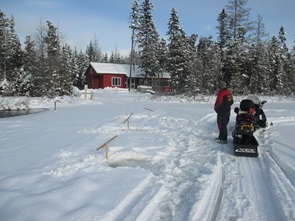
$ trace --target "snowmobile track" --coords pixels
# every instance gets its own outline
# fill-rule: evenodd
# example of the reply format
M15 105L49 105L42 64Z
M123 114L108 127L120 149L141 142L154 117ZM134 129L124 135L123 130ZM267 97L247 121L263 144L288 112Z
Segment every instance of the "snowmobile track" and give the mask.
M295 189L295 180L293 177L292 179L292 174L294 174L294 170L293 170L285 163L281 160L279 158L274 152L275 151L269 150L271 151L267 151L267 155L273 160L285 175L286 177L290 182L293 186ZM277 143L274 145L278 146L282 146L283 145Z
M246 159L248 171L250 176L247 179L251 178L253 185L254 195L255 201L251 201L253 202L252 208L256 208L259 212L259 220L280 220L284 218L283 220L293 220L294 218L293 210L294 200L294 188L279 165L267 154L257 159ZM267 208L271 208L271 209L267 211Z
M268 155L276 164L285 175L285 176L289 181L292 185L294 189L295 187L295 179L292 179L292 176L290 175L292 171L288 166L289 165L287 165L280 160L279 159L274 153L269 152Z
M289 174L286 165L277 159L273 154L269 153L266 155L271 168L271 177L273 177L273 185L276 189L277 197L284 212L287 220L295 220L295 212L293 206L295 203L295 187ZM263 160L266 161L266 159Z

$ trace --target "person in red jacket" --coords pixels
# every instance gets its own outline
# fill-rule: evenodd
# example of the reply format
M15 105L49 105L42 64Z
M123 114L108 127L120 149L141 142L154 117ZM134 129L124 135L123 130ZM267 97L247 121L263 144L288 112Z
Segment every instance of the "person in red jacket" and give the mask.
M233 103L233 97L231 93L227 88L226 84L224 81L220 81L218 84L216 93L218 94L216 100L214 107L214 109L217 114L217 123L219 131L219 137L215 140L219 143L226 144L227 142L227 125L229 121L230 117L231 106Z

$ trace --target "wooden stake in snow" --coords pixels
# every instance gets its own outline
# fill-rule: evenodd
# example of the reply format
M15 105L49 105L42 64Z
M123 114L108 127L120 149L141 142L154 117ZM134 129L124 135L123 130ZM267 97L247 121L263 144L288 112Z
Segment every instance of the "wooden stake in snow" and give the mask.
M129 116L123 123L124 125L127 121L127 128L129 131L129 121L130 117L134 114L132 112Z
M88 85L84 85L85 95L85 99L87 99L87 93Z
M57 108L57 104L56 103L60 101L58 99L54 99L54 109L56 112Z
M154 110L147 108L143 108L149 111L154 112Z
M108 144L117 137L117 135L113 137L106 142L104 144L97 148L97 151L102 148L104 147L105 149L105 157L108 161L108 151L109 145Z

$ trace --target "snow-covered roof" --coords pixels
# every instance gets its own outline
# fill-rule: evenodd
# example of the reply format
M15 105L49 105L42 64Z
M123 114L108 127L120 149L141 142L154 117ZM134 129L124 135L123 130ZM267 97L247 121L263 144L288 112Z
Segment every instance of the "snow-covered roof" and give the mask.
M124 74L129 77L130 75L130 65L126 64L118 64L106 63L102 63L90 62L91 65L98 74ZM144 72L137 66L133 66L135 67L132 67L131 75L132 77L136 77L142 75L144 75Z
M93 67L97 74L125 74L128 78L130 75L130 65L128 64L118 64L108 63L104 63L90 62L91 66ZM140 66L134 65L131 70L131 77L140 77L145 76L145 72L139 67ZM170 74L166 72L162 74L164 78L170 78Z

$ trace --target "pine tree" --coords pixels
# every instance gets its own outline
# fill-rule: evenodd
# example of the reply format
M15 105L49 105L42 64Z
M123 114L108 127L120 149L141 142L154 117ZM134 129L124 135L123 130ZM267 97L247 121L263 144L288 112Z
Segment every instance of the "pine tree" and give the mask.
M163 78L163 71L164 73L167 69L166 65L167 61L167 45L165 40L163 39L161 39L160 43L158 45L157 54L157 58L159 62L159 71L157 77L158 77L158 81L156 85L158 86L158 91L159 93L163 93L163 82L160 81L160 78Z
M12 91L16 91L17 94L19 94L20 86L21 83L19 78L20 78L19 74L24 74L25 72L19 70L22 68L23 62L23 52L22 50L20 41L16 33L14 17L12 16L10 20L9 21L9 29L7 39L7 51L6 66L7 74L6 76L8 81L10 81L13 85L11 89ZM23 79L26 76L22 76Z
M229 0L226 10L228 15L229 39L229 43L223 69L224 77L225 81L231 86L234 93L243 93L247 91L248 87L247 82L249 78L249 72L247 68L249 65L249 59L247 55L249 47L251 32L253 29L252 23L249 20L250 9L246 8L247 0Z
M282 88L284 84L283 81L283 64L281 58L281 52L280 43L278 39L274 36L273 36L270 42L269 49L268 48L269 54L269 63L270 67L269 80L269 93L273 94L278 94L282 92Z
M168 49L168 53L167 68L171 75L171 81L174 92L178 94L183 93L187 90L189 80L188 65L187 60L188 62L188 43L187 38L179 22L177 10L173 7L171 11L171 16L169 20L168 26L168 30L167 34L169 37Z
M168 53L167 49L167 45L166 40L162 38L158 45L158 47L157 51L158 51L157 55L159 63L160 68L159 71L161 73L162 73L167 70L167 53Z
M45 96L47 92L49 78L46 71L48 63L47 62L47 50L45 40L47 32L47 26L41 22L40 23L36 28L36 32L33 38L34 42L37 59L36 60L36 73L33 77L33 87L31 88L31 92L32 96Z
M140 5L138 0L135 0L132 6L132 9L130 15L130 24L129 28L130 27L132 31L132 37L136 38L135 37L136 33L140 30ZM136 43L135 41L134 43Z
M5 94L8 90L9 92L9 83L7 80L7 63L8 49L8 45L7 43L9 22L4 13L0 10L0 95L3 94Z
M283 26L282 25L279 31L279 35L278 38L280 42L280 48L281 60L283 64L283 70L282 77L284 84L283 86L282 84L281 93L282 93L286 95L290 95L292 93L293 85L293 81L292 83L293 76L291 60L291 55L287 46L287 39L285 30Z
M221 59L223 63L225 60L226 51L229 45L230 45L229 41L230 39L228 23L228 16L224 8L219 15L219 16L217 20L219 24L217 27L218 33L218 42L220 49Z
M109 61L110 63L119 64L123 64L125 63L125 59L120 54L117 50L116 48L115 51L111 53L111 55Z
M249 86L248 88L250 93L254 94L259 93L266 93L267 91L267 86L265 83L265 79L267 79L268 75L268 71L267 52L266 47L267 49L267 43L262 39L268 35L265 32L264 24L260 15L258 15L258 17L255 28L254 29L254 35L253 42L249 50L249 68L248 66L249 72L249 77L247 82L246 80L246 85L250 85Z
M34 90L36 86L34 85L35 81L34 80L38 73L37 70L39 69L36 67L37 63L37 56L35 47L35 43L32 39L30 35L28 36L26 36L24 52L24 71L28 74L28 78L30 81L28 84L28 88L27 88L30 95L32 96L36 95L36 92Z
M204 92L204 87L202 78L203 72L203 67L202 62L199 55L198 54L198 46L197 42L198 36L194 34L190 36L192 37L187 37L187 42L188 46L187 55L188 56L187 65L189 71L187 83L188 85L188 89L186 93L190 96L195 96L198 94L203 94Z
M71 62L72 57L71 54L72 52L69 45L65 44L62 48L61 56L60 60L61 64L59 70L59 74L56 76L59 78L55 79L58 81L59 85L58 91L58 95L62 96L65 95L70 95L72 92L73 80L72 75L73 77L73 66Z
M278 38L280 41L281 46L280 46L283 53L287 53L288 52L288 48L286 44L287 38L286 39L286 34L285 30L283 26L281 26L279 31L279 35Z
M35 47L35 43L30 35L28 36L26 36L24 52L24 67L27 72L33 75L36 71L35 69L37 58L36 50Z
M7 44L8 32L9 22L4 13L0 10L0 81L4 81L6 78L6 65L7 61L6 60L8 53L8 48Z
M103 56L102 61L104 63L109 63L109 60L108 55L106 52Z
M6 20L4 25L2 31L4 39L4 44L2 49L5 50L0 54L4 55L3 62L4 66L2 66L3 73L3 77L5 84L1 84L2 86L0 87L4 89L4 94L12 96L17 95L22 95L25 91L24 86L25 88L24 82L27 77L22 67L23 65L23 53L19 39L16 33L14 17L12 15L11 18ZM5 85L5 88L2 87Z
M195 34L193 34L189 37L187 36L184 42L186 49L184 55L186 57L184 73L184 75L187 79L185 89L186 87L186 91L185 93L190 96L194 96L199 93L201 93L201 91L203 87L201 78L202 72L202 66L199 58L197 52L197 42L198 36ZM187 73L186 75L185 73L186 71Z
M89 61L89 63L92 62L101 62L103 56L102 55L101 51L99 47L98 42L95 38L94 41L90 41L90 42L86 49L86 53L88 57Z
M145 77L152 77L156 76L160 69L159 62L157 59L157 50L159 42L159 37L151 12L154 8L152 3L148 0L144 0L141 6L140 11L139 21L140 25L140 30L139 30L136 38L138 45L140 53L140 67L142 68L146 75Z
M78 53L76 48L75 48L70 59L71 76L71 82L73 82L73 86L80 88L79 87L78 83L79 79L79 75L78 60Z
M89 64L88 58L87 55L83 54L81 50L80 53L79 52L77 60L78 66L78 80L77 84L79 89L83 89L85 84L86 84L86 76L85 78L84 74Z
M90 63L91 62L95 62L95 56L94 47L92 41L90 41L90 42L86 49L86 53L88 57Z
M135 60L136 42L137 43L136 39L135 39L140 29L140 5L138 0L135 0L133 4L132 9L130 16L130 27L132 31L131 40L131 46L130 59L130 63L133 64L134 64Z
M46 45L47 49L47 65L45 70L46 76L45 80L44 78L43 80L43 84L45 84L46 88L47 91L43 91L43 93L50 97L54 97L59 95L60 87L59 74L60 62L60 43L58 34L57 29L50 21L47 21L47 27L48 25L47 34L44 40L45 40Z
M241 34L242 32L244 37L249 37L251 33L250 33L253 29L252 22L249 21L250 9L246 8L247 2L249 0L229 0L227 5L226 6L226 11L228 15L227 20L228 18L229 32L232 43L230 44L235 44L240 40Z
M219 45L212 40L212 37L207 38L205 37L201 37L198 46L198 58L200 61L201 67L201 71L199 77L200 85L200 89L203 93L207 94L211 94L215 90L216 82L221 78L220 73L221 75L221 60L220 45Z

